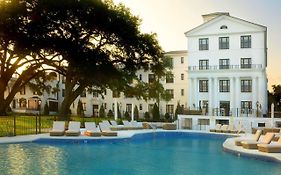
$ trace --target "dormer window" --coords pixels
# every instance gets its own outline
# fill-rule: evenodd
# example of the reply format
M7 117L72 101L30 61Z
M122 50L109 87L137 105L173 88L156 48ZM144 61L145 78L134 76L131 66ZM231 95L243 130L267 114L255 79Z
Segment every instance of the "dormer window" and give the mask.
M223 25L219 28L222 29L227 29L229 28L225 25Z

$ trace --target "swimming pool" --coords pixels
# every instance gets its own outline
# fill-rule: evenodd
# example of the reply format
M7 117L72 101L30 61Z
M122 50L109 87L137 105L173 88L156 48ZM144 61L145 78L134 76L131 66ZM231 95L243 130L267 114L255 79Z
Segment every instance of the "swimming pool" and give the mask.
M11 174L21 175L22 174L28 174L75 175L99 174L122 175L135 175L166 174L181 175L185 174L192 175L206 174L210 175L214 174L218 175L223 174L243 175L260 174L281 175L281 168L280 164L258 160L238 157L223 151L222 144L226 137L209 134L187 133L174 132L170 133L166 132L159 132L157 133L149 133L136 135L130 139L112 140L58 140L54 141L47 139L42 139L32 143L10 144L4 144L0 145L0 174L6 175Z

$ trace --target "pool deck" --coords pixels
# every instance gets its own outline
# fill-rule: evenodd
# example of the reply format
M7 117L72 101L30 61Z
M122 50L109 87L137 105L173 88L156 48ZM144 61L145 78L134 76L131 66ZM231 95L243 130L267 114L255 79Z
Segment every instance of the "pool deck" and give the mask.
M3 143L15 143L32 142L36 140L43 139L71 139L75 140L96 139L100 140L103 139L122 139L131 138L133 135L142 133L163 132L187 132L197 133L216 134L221 135L225 133L212 133L204 131L184 130L168 130L156 129L158 130L152 129L138 130L120 131L116 131L118 132L118 136L109 137L105 136L97 137L84 136L83 134L84 130L82 129L81 128L81 133L83 133L79 136L50 136L49 133L34 135L17 136L13 137L0 137L0 144ZM223 143L223 147L224 151L229 152L235 155L243 157L247 157L265 160L268 161L273 161L281 163L281 153L269 153L259 152L258 150L254 149L252 150L248 149L244 149L243 147L235 145L235 139L239 138L248 138L252 135L250 134L242 134L238 138L236 134L227 134L235 137L225 139L227 140Z
M261 159L267 161L272 161L276 162L281 163L281 153L269 153L261 152L256 149L245 149L241 146L236 146L235 144L235 140L238 139L250 139L248 138L252 136L252 134L246 134L246 135L239 137L233 138L229 138L223 143L223 147L226 152L229 152L240 157L248 157L257 159Z

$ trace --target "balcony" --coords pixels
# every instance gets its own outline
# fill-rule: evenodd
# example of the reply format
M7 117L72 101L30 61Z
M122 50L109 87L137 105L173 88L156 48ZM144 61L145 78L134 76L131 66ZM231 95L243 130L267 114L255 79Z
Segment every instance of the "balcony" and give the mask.
M262 64L248 64L244 65L222 65L206 66L188 66L188 71L201 71L218 70L256 70L264 68Z

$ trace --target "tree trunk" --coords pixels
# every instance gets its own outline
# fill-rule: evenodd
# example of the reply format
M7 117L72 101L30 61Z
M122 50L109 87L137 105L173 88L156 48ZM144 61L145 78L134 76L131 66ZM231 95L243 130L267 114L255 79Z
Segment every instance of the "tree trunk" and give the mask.
M8 107L7 103L5 99L4 92L5 94L5 88L6 88L1 81L0 88L0 116L6 116L7 114L6 112Z
M69 121L70 117L70 112L69 114L70 110L70 108L71 102L70 104L66 102L68 100L65 100L66 98L62 101L61 106L59 111L59 115L58 120L63 121Z

